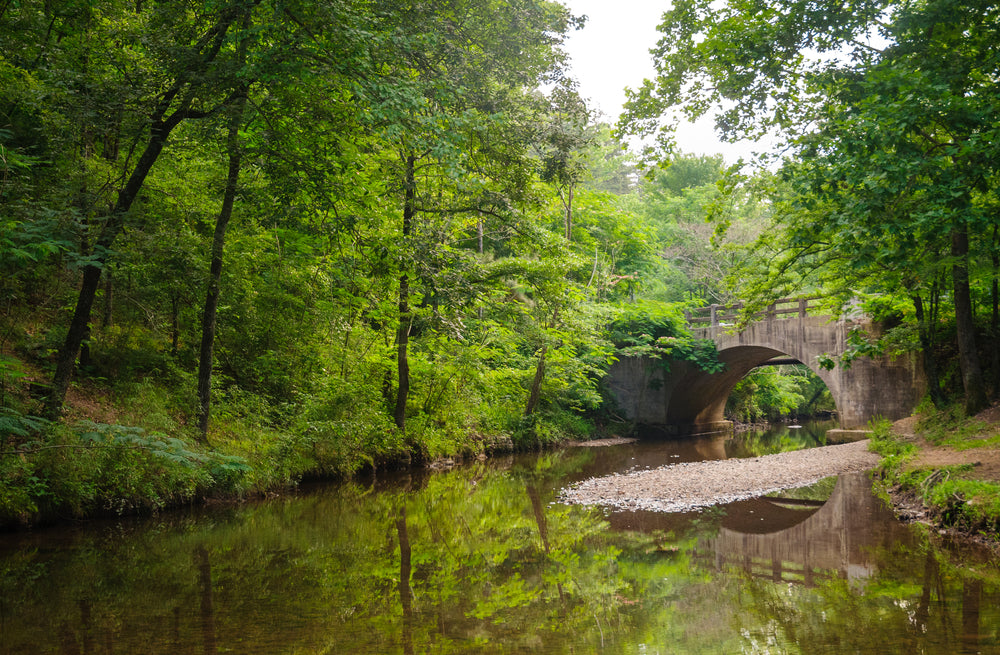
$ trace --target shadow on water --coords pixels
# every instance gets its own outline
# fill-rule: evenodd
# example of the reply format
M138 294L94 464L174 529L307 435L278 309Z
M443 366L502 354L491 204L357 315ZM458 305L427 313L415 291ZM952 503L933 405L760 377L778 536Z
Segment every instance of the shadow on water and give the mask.
M865 475L843 476L807 489L682 514L622 513L556 503L559 488L612 466L621 470L692 460L699 454L726 456L794 445L797 435L755 436L738 442L647 443L603 449L582 448L470 465L443 472L312 487L296 495L238 506L207 508L143 519L0 537L0 653L522 653L913 653L1000 652L1000 585L995 566L983 566L977 554L943 551L895 520L872 494Z

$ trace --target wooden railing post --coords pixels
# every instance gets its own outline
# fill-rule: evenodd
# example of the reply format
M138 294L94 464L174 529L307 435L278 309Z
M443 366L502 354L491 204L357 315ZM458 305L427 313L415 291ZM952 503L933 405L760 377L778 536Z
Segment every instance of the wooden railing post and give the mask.
M807 299L803 298L798 298L798 313L800 318L806 317L807 313Z
M713 303L710 307L710 325L714 327L718 325L718 305Z

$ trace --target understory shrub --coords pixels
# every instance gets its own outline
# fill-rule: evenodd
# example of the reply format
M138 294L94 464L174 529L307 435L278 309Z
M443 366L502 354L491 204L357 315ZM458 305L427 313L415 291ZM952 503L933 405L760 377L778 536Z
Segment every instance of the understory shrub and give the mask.
M515 447L519 450L528 450L547 447L564 440L576 438L585 439L593 433L593 424L584 417L569 410L551 409L546 409L521 418L512 436Z
M236 491L249 468L242 459L192 447L183 440L133 427L82 421L73 425L53 425L0 451L0 526L43 518L92 515L104 513L121 514L139 511L151 511L188 502L210 490L214 493Z

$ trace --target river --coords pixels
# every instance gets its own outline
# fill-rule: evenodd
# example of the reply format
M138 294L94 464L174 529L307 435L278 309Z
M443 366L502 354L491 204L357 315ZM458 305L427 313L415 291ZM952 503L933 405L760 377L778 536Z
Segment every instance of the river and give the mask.
M218 504L141 519L89 522L0 536L0 653L291 653L631 653L1000 653L1000 572L981 552L931 544L921 530L898 523L873 493L867 475L845 475L793 492L683 514L627 513L557 503L559 489L592 475L701 459L755 455L822 444L825 425L597 448L573 448L531 456L502 457L445 471L386 475L342 484L306 485L293 494L245 504Z

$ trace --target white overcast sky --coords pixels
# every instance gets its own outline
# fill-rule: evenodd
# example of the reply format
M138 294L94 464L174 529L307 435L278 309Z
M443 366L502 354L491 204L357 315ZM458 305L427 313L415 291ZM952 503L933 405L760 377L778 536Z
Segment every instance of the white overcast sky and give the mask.
M653 77L654 71L650 50L658 40L657 28L663 12L669 8L669 0L561 0L574 15L586 15L588 19L583 30L570 33L565 46L572 59L572 74L579 81L581 95L589 99L589 106L599 108L605 115L605 120L613 125L621 112L625 98L624 87L638 88L644 79ZM677 132L676 139L680 151L693 154L723 154L727 162L733 163L740 157L751 158L753 151L762 149L749 142L730 144L720 142L712 130L712 118L706 118L696 124L682 123Z

